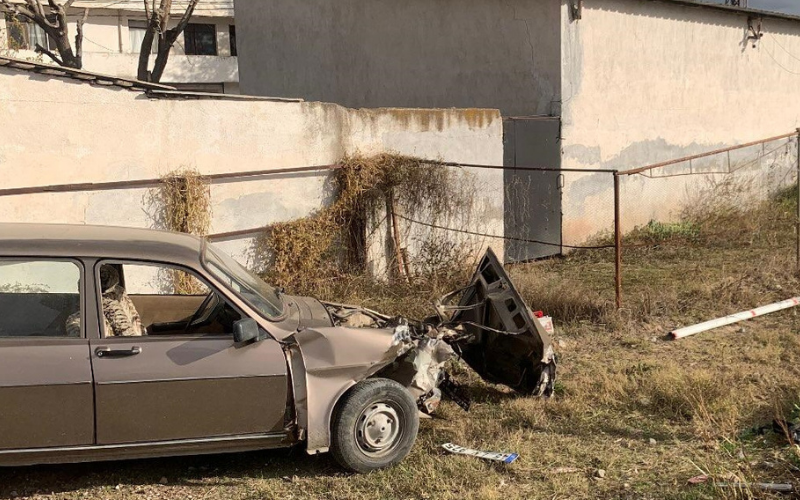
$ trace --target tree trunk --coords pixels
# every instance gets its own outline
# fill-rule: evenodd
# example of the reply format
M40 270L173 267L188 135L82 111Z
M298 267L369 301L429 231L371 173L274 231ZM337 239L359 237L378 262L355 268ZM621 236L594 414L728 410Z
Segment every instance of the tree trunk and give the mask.
M151 81L151 76L148 67L153 44L157 30L159 29L159 22L157 12L151 12L148 27L144 36L140 50L137 74L137 78L142 81Z
M160 41L153 70L150 76L149 81L156 83L160 82L169 59L171 49L188 24L199 0L190 0L186 10L176 26L171 29L166 29L169 17L169 13L171 8L171 0L162 0L162 11L161 32Z
M171 43L160 44L158 50L150 81L156 83L160 82L166 67L174 41Z
M55 36L53 38L56 44L57 50L61 58L61 65L67 67L78 69L82 69L82 62L81 58L75 55L71 46L66 32L62 31Z

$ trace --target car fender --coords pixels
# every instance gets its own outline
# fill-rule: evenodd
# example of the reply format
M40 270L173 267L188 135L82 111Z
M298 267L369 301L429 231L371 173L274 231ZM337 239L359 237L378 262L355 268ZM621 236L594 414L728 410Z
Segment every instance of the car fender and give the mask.
M302 356L303 374L293 373L293 379L297 385L301 378L305 380L305 404L296 397L295 404L299 427L307 433L306 447L309 454L327 452L330 446L330 427L334 409L339 400L351 387L381 370L409 349L408 342L400 339L392 330L365 328L327 327L301 330L291 336Z

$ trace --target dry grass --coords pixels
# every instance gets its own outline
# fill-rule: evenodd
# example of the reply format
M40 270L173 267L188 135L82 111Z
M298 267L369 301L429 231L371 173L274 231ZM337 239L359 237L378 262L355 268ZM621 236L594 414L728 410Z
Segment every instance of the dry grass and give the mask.
M456 374L468 387L475 404L468 414L446 401L437 419L424 421L418 442L410 457L396 468L363 476L344 475L327 456L307 457L301 449L226 456L0 470L0 497L13 491L38 498L154 498L255 499L268 498L397 499L618 498L689 499L770 497L761 491L726 489L713 484L689 485L686 480L704 473L720 481L800 482L800 455L780 435L754 433L752 429L771 422L775 415L798 417L795 404L800 402L800 348L796 311L783 312L676 342L664 340L672 328L796 295L799 283L794 271L792 226L781 210L792 213L791 203L786 200L742 212L738 218L726 214L728 231L693 220L699 231L687 239L684 231L625 252L626 310L613 312L613 254L605 251L577 253L567 257L511 268L512 276L531 306L556 316L560 379L551 401L518 397L503 387L486 384L464 368ZM337 288L338 299L361 302L386 311L421 316L430 312L429 302L448 286L443 280L435 286L389 285L357 280ZM510 467L444 453L439 446L446 441L491 450L520 452L521 459ZM607 471L604 479L595 478L598 468ZM717 236L707 237L711 227Z
M193 169L182 168L162 176L160 186L148 192L146 203L150 210L155 227L165 230L203 236L207 235L211 224L212 211L211 207L210 184L199 172ZM195 295L203 293L203 285L187 273L175 270L167 270L162 279L176 294Z

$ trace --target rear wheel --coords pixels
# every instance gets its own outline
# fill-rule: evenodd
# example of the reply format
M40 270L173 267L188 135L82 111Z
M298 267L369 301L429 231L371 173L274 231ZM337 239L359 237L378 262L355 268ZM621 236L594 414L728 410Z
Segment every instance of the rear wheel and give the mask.
M354 472L366 472L392 466L403 460L409 453L415 441L419 426L419 419L416 405L412 397L405 387L392 380L384 379L368 379L357 384L344 395L337 406L332 423L332 452L334 457L341 466Z

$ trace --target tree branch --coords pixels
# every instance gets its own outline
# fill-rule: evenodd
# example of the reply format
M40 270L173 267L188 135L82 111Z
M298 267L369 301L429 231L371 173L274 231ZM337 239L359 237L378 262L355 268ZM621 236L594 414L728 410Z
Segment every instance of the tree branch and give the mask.
M0 0L0 4L3 8L2 11L11 14L20 15L32 21L35 19L35 13L27 7L20 4L11 4L6 0Z
M0 4L3 8L3 12L12 14L21 15L31 20L34 20L35 13L28 8L20 4L11 4L6 0L0 0Z
M192 16L195 8L200 0L190 0L186 10L179 21L176 27L165 31L162 36L162 42L159 46L157 55L153 70L151 74L151 81L156 82L160 82L162 77L170 55L171 49L179 36L184 31ZM171 0L162 0L162 7L166 4L171 7Z
M37 53L42 53L46 55L52 59L55 62L61 66L64 66L64 62L60 59L53 53L47 49L46 49L39 44L37 44L35 49Z
M26 0L26 3L34 14L39 17L44 17L43 8L41 4L38 0Z
M166 32L168 28L168 24L170 19L172 0L162 0L159 8L160 16L160 27L162 32Z
M82 55L83 28L88 15L88 9L85 9L83 19L78 21L78 27L75 41L76 43L77 55L73 52L68 35L68 24L66 11L76 0L67 0L63 5L59 5L55 0L47 0L49 13L45 13L45 9L41 0L24 0L24 4L20 3L13 4L8 0L0 0L0 13L11 13L39 26L56 47L58 55L39 44L33 49L38 53L45 54L59 65L78 69L82 67L81 53ZM55 14L55 21L51 22L48 16L52 19Z
M191 0L178 24L174 29L180 34L184 30L188 24L199 1L200 0Z
M57 29L57 25L50 22L47 18L47 16L44 11L44 8L39 0L26 0L26 2L34 14L33 20L43 28L48 27L53 29Z
M56 14L57 22L55 28L59 30L60 34L65 35L67 31L67 22L66 9L62 6L55 4L54 0L48 0L51 4L51 12L54 12Z
M76 30L75 44L76 48L76 55L77 59L82 61L83 32L83 27L88 17L89 13L89 8L84 9L84 14L82 18L77 21Z
M26 0L26 2L35 14L35 16L31 19L45 30L48 28L55 30L59 29L58 23L53 23L48 19L40 0ZM48 0L49 2L53 3L53 0ZM51 12L53 9L51 6Z

